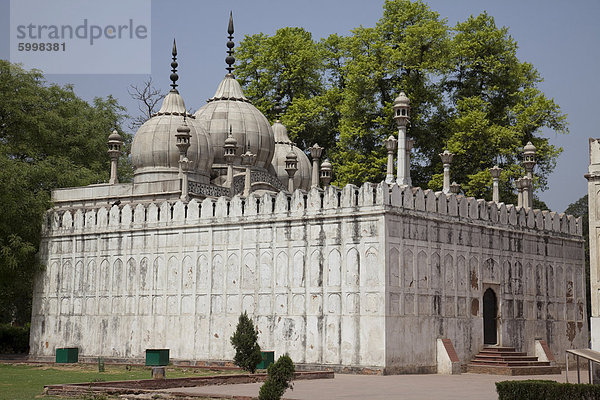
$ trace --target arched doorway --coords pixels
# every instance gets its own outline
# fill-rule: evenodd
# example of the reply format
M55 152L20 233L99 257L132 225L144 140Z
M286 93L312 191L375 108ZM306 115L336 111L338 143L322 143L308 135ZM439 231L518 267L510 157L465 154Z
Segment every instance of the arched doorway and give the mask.
M484 336L484 344L491 345L497 345L497 298L495 293L490 287L484 292L483 299L483 314Z

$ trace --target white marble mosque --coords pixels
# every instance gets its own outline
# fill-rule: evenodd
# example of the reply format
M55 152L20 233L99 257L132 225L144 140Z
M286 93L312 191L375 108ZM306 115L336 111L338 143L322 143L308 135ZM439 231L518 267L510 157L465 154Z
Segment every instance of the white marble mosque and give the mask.
M52 359L57 347L79 347L81 357L141 360L147 348L169 348L172 359L193 362L232 360L234 352L229 341L240 313L246 310L258 326L260 347L281 354L287 351L300 368L328 367L348 371L376 370L386 373L436 372L436 339L450 339L462 364L466 363L485 345L498 344L533 353L535 339L544 339L555 354L564 354L564 349L588 347L582 221L569 215L532 209L531 179L535 163L535 147L529 145L523 150L527 175L518 181L519 204L510 206L499 201L497 188L498 168L492 170L494 192L493 202L459 195L459 185L450 183L451 153L443 152L444 188L440 193L411 186L409 166L412 143L406 132L411 110L407 95L400 93L393 107L399 133L387 139L388 163L385 182L340 188L331 185L331 162L321 159L323 149L315 144L307 153L293 144L279 119L272 126L245 96L233 73L233 22L229 22L228 71L212 98L192 116L177 90L176 52L173 48L172 86L159 111L139 127L130 150L135 172L132 183L118 183L116 163L123 143L116 132L109 137L109 155L113 163L108 184L55 190L43 233L40 255L47 268L36 277L30 342L32 359Z

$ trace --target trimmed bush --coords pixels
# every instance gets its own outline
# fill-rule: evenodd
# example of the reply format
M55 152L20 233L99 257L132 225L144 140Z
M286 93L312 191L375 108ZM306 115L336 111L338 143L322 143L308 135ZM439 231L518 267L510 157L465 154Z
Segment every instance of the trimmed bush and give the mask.
M234 364L247 371L254 373L256 370L257 366L262 360L261 349L257 342L258 336L258 331L244 310L244 313L240 315L235 333L233 335L230 339L231 343L236 351L234 359Z
M288 388L293 389L290 382L293 380L295 369L294 365L287 353L278 359L275 363L270 365L267 370L267 379L261 387L259 393L258 400L279 400Z
M30 328L28 323L25 327L13 326L9 324L0 324L0 354L5 354L28 353L29 349L29 340Z
M523 381L506 381L496 382L496 389L500 400L593 400L600 399L600 386L588 384L582 384L560 383L555 381L543 380L525 380Z

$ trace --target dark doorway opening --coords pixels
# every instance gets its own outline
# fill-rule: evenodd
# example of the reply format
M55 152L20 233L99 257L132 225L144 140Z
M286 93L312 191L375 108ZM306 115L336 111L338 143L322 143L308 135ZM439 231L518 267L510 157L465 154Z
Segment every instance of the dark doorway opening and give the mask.
M484 292L483 301L483 314L484 336L484 344L491 345L497 345L497 298L495 293L490 287Z

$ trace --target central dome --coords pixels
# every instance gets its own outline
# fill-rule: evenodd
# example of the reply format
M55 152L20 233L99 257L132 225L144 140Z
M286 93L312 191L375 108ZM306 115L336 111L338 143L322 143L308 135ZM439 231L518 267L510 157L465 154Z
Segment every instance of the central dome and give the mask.
M239 156L249 150L257 156L254 166L263 169L267 169L271 163L274 153L275 143L272 129L267 119L244 95L240 85L233 75L228 73L220 83L214 96L208 100L207 104L200 108L194 115L196 119L205 129L209 133L213 148L214 160L213 169L225 168L226 164L223 147L230 129L238 144L236 152L236 164L239 164Z

